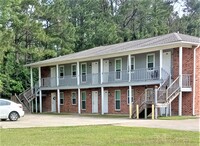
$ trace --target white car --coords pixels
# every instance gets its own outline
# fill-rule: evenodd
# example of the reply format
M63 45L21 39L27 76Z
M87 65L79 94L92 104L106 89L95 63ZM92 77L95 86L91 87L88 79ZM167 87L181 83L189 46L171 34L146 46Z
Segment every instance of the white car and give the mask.
M9 117L10 121L17 121L18 119L19 118L24 116L23 106L20 104L18 104L12 101L4 99L0 99L0 119L3 121L7 120Z

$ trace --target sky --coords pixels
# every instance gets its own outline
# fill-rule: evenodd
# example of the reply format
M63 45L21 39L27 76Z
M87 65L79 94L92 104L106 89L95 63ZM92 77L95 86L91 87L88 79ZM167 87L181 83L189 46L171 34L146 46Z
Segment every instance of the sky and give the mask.
M176 2L174 6L174 11L177 11L179 15L179 17L182 17L183 15L183 9L185 8L184 5L184 0L178 0L177 4Z

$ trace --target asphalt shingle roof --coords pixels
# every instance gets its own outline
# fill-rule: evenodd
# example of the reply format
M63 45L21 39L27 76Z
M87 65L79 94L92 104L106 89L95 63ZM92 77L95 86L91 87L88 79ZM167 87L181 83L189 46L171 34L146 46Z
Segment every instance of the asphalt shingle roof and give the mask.
M90 49L83 51L75 53L62 56L46 60L33 63L26 65L27 66L34 66L46 64L55 62L66 61L77 59L81 59L82 58L99 56L122 52L138 50L143 48L147 48L148 50L148 47L161 46L166 45L170 43L173 43L182 41L187 42L193 44L199 44L200 42L200 38L183 34L177 33L171 33L169 34L163 35L149 38L145 39L137 40L126 42L110 45L105 46L101 46Z

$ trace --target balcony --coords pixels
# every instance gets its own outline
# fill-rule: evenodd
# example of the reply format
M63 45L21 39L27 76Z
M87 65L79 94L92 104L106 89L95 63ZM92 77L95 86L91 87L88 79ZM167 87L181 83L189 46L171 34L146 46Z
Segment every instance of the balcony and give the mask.
M157 81L157 83L160 83L160 72L159 67L155 67L157 68L152 68L151 70L144 68L146 69L137 69L133 71L131 71L130 76L130 81L129 78L129 70L115 71L106 72L102 73L102 84L105 85L118 85L121 83L125 83L125 84L129 83L132 84L139 83L139 82L143 84ZM83 74L79 76L79 86L97 86L101 85L101 74L99 73L95 73L97 74ZM77 77L73 77L70 75L59 78L59 87L65 87L63 86L70 87L76 87L78 86L77 81ZM41 86L44 87L57 87L57 85L56 78L46 77L48 78L41 78Z

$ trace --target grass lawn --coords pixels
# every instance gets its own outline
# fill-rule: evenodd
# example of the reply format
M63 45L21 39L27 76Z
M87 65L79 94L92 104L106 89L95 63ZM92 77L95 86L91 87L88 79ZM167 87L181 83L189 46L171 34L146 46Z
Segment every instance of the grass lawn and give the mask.
M117 145L122 146L127 145L134 146L157 146L155 145L169 146L173 145L175 146L179 145L184 146L199 146L199 132L179 131L175 130L155 129L147 128L125 127L111 126L89 126L67 127L41 128L36 128L14 129L1 129L0 138L0 145L3 146L65 146L84 145L97 146L101 145L104 146Z

